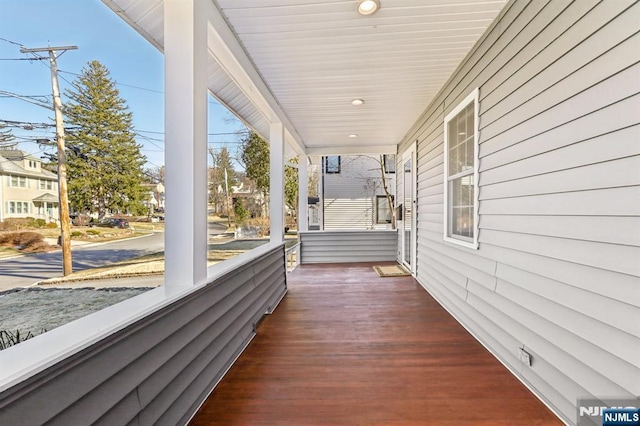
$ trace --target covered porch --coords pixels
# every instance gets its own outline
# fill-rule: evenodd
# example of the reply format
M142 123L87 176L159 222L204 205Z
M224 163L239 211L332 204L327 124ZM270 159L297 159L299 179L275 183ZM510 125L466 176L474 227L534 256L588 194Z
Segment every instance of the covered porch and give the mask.
M464 424L554 425L562 423L428 294L413 277L379 277L371 267L377 263L302 265L288 276L288 294L275 311L258 326L256 336L191 421L192 425L270 424Z
M441 92L451 78L457 81L482 66L461 62L485 38L502 46L500 19L507 11L518 17L530 2L507 1L386 1L378 15L367 16L356 13L357 0L326 2L282 0L274 7L270 1L211 0L102 0L165 54L166 270L164 286L16 346L1 356L0 423L15 424L304 424L558 424L558 418L517 379L532 376L523 361L519 371L502 366L499 342L488 352L480 342L488 342L495 316L478 325L461 310L453 317L412 277L378 279L368 262L403 261L417 277L420 270L444 280L432 267L434 259L450 271L448 292L483 305L468 289L483 293L486 282L496 291L498 262L447 245L444 257L434 250L442 240L443 121L446 109L463 95ZM308 156L396 154L405 178L395 189L404 217L396 233L353 232L345 245L344 234L310 233L303 214L299 226L302 244L295 257L302 265L289 274L284 243L284 166L293 155L299 159L299 211L307 211L306 181ZM270 243L230 261L207 268L207 94L211 94L270 143ZM519 354L524 340L509 338L508 356ZM488 334L473 337L458 321L461 317L478 332L485 325ZM423 127L418 121L427 113L439 118L437 125ZM415 134L431 135L436 142L419 146ZM459 275L458 259L482 270L476 274L468 267ZM434 166L418 177L418 163ZM436 98L443 108L424 110ZM418 198L439 203L436 207L418 203ZM434 254L418 262L417 251ZM545 400L562 392L548 388ZM540 396L537 381L526 382ZM425 236L420 248L416 234Z

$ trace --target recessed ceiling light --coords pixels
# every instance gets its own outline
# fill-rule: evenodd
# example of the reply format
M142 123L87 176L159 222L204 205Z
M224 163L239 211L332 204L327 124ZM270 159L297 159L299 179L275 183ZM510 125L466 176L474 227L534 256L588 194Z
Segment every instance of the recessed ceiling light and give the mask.
M362 15L370 15L374 13L379 9L380 5L378 0L360 0L357 7L357 11Z
M352 105L357 105L355 106L362 105L364 104L364 100L360 99L354 99L351 101Z
M355 138L359 136L356 134L351 134L350 133L349 138Z

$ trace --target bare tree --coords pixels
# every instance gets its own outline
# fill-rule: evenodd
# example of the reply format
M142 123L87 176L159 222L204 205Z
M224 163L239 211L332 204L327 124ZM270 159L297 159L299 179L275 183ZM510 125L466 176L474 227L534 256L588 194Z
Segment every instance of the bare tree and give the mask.
M377 157L364 155L366 156L357 156L368 158L376 162L378 167L377 167L380 172L380 180L376 179L367 183L372 188L375 194L378 188L382 189L387 200L390 214L391 226L392 229L396 229L396 216L394 206L394 198L392 190L389 185L388 171L384 159L384 154Z

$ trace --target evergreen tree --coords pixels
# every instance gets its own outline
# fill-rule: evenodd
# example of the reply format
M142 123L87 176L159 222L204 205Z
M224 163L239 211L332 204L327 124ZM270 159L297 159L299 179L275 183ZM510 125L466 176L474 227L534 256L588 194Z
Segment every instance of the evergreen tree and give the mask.
M68 156L68 181L69 199L73 208L78 211L97 211L99 218L104 217L108 210L138 214L144 212L143 201L147 195L142 185L144 181L143 166L146 158L140 153L140 146L135 141L131 114L109 74L108 69L98 61L92 61L83 69L82 74L72 84L73 88L65 93L70 100L64 108L66 125L78 128L67 136Z
M297 216L298 209L298 205L299 197L298 199L299 189L298 180L299 176L298 172L298 168L287 165L285 167L285 180L284 199L286 206L295 211ZM293 164L298 164L298 156L288 161Z
M269 192L270 186L270 148L267 142L254 132L250 132L242 141L242 151L241 158L245 165L246 175L255 183L257 188L266 196ZM284 190L285 202L288 207L297 212L298 208L298 168L290 166L285 166L285 186ZM298 164L298 158L296 157L289 161L294 164Z
M270 167L269 160L270 153L269 144L256 133L250 132L242 141L242 149L241 158L245 166L246 176L256 184L257 189L266 195L268 193L270 185L270 178L269 171Z
M0 123L0 149L14 149L17 144L16 142L13 142L15 138L11 130L10 129L6 129L6 125Z

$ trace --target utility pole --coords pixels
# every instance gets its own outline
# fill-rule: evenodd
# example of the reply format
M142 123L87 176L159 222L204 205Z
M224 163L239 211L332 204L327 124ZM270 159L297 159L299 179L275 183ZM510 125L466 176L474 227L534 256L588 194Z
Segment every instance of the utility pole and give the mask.
M228 176L226 167L225 166L224 171L225 182L226 196L227 211L228 221L228 227L230 227L230 218L231 212L229 195Z
M49 47L28 49L24 47L19 48L22 53L29 53L48 52L50 63L53 98L53 104L55 116L58 160L59 208L61 231L60 244L62 248L63 262L63 275L66 276L72 273L72 260L70 238L70 228L68 196L67 190L66 165L65 138L63 123L62 106L59 89L56 51L62 52L59 56L68 50L75 50L78 46L61 46L59 47Z

